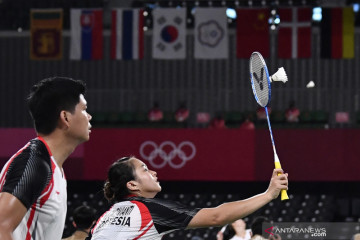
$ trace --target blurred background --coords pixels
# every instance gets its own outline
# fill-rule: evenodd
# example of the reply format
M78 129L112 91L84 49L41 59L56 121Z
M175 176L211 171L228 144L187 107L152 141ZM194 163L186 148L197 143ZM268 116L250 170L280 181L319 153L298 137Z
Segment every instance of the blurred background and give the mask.
M294 222L360 222L359 165L360 115L360 47L359 17L360 1L332 0L317 1L303 0L148 0L53 0L0 0L0 166L35 134L25 101L31 86L42 79L54 76L65 76L84 80L87 85L88 112L93 116L91 140L79 147L64 165L68 181L68 216L64 236L68 236L73 230L71 223L71 212L79 205L91 205L101 214L108 206L102 194L102 187L108 166L117 158L127 155L137 156L158 172L164 190L158 197L173 199L195 207L212 207L224 202L248 197L266 190L273 167L273 155L263 109L259 108L253 96L249 76L249 58L252 51L259 51L263 54L271 75L283 66L288 76L288 83L276 82L272 84L270 114L277 150L284 169L289 173L290 185L289 193L291 200L285 203L276 200L245 219L248 227L255 216L266 216L275 221ZM181 231L168 235L164 239L216 239L217 228ZM202 28L201 21L209 24L209 14L219 24ZM126 23L126 11L137 17ZM83 38L90 38L92 45L87 50ZM207 30L212 39L201 40ZM76 21L76 11L80 11L80 18ZM156 150L163 154L151 155Z

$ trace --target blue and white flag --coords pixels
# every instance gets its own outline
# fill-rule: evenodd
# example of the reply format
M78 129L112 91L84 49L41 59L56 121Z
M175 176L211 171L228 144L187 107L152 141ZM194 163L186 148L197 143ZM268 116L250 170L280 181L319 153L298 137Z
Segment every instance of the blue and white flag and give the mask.
M138 59L142 59L144 55L144 29L143 31L144 24L143 9L113 9L112 12L112 19L111 42L111 59L121 59L125 60Z
M195 27L194 31L195 49L194 57L198 59L228 59L228 36L227 21L226 8L195 8Z
M158 59L185 59L186 55L186 8L157 8L153 10L153 58Z

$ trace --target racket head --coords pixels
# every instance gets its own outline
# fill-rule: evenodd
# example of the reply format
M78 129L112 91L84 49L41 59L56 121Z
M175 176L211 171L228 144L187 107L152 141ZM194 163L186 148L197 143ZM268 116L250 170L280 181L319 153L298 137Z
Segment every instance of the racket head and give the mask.
M254 96L257 102L260 106L265 107L269 104L271 97L271 82L268 70L265 61L262 56L259 52L253 52L250 58L249 71L250 69L250 76L251 84Z

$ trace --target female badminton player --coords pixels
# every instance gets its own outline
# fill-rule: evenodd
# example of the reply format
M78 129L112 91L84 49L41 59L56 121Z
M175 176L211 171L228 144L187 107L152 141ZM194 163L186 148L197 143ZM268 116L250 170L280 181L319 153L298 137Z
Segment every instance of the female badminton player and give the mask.
M250 214L277 197L282 189L288 189L288 184L287 174L282 174L278 176L278 173L283 173L281 169L274 169L268 189L263 193L244 200L225 203L215 208L203 208L201 209L188 207L176 202L158 199L154 199L155 195L162 190L158 181L156 172L148 169L146 165L140 160L134 157L126 157L118 160L112 164L108 172L108 178L104 187L104 193L106 198L113 203L112 207L98 219L96 224L91 231L90 236L86 239L97 240L122 240L126 239L153 240L159 240L166 234L178 229L199 228L203 227L220 226L233 222Z

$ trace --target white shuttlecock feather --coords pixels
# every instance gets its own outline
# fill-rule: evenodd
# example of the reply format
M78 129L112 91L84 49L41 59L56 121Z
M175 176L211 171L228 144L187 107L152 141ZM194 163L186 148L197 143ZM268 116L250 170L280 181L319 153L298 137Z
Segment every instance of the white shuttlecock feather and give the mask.
M314 88L315 87L315 83L312 81L311 81L305 86L308 88Z
M272 75L270 79L273 81L283 81L281 82L286 83L288 80L286 73L283 67L281 67L281 69L280 67L276 73Z

